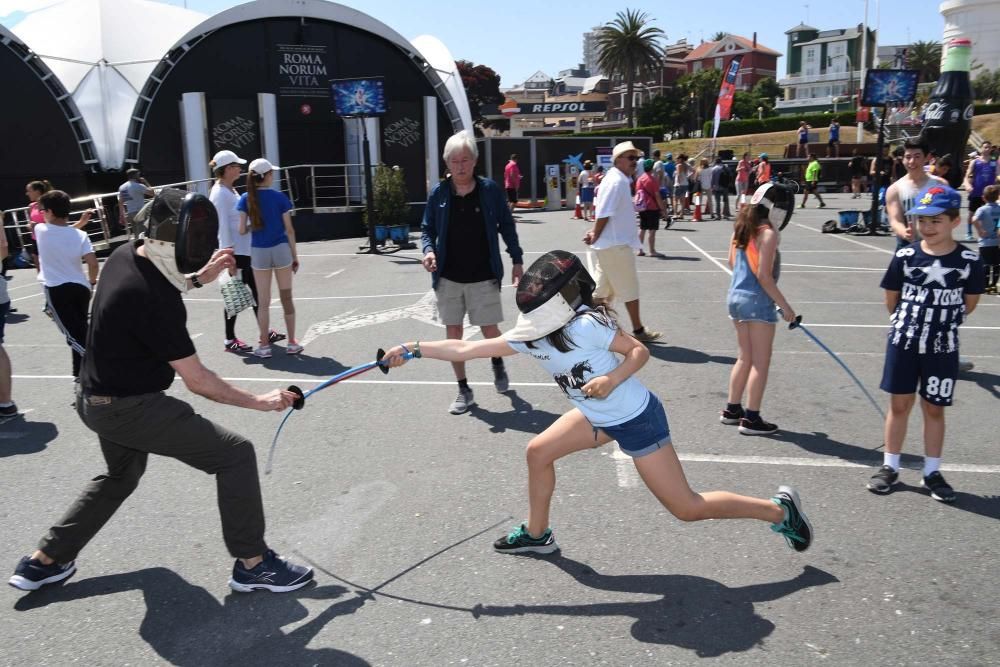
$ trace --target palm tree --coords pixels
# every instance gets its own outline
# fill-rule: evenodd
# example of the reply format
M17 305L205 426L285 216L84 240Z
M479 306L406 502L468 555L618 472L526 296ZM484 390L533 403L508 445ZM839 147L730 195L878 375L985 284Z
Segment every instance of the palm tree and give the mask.
M925 41L917 41L909 46L907 52L907 68L920 70L919 81L923 83L936 81L939 77L942 54L942 48L940 43Z
M666 36L661 29L650 25L651 20L646 13L636 10L627 9L617 12L615 20L604 25L597 36L598 59L599 69L611 76L621 76L626 84L625 113L628 126L633 127L633 106L632 99L636 80L645 78L660 65L662 54L660 39Z

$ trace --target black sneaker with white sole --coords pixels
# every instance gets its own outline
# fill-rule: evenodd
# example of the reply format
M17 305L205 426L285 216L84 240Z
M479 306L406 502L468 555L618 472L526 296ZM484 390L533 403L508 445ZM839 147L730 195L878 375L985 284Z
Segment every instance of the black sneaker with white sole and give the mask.
M528 532L525 524L521 524L510 533L494 542L494 550L501 553L530 553L549 554L559 549L558 545L555 541L551 529L547 528L540 538L532 537Z
M928 490L932 498L938 501L946 503L951 503L955 501L956 495L953 489L945 480L943 476L938 470L923 478L921 483L922 487Z
M868 490L878 494L887 494L891 492L893 487L898 481L898 471L888 465L882 465L879 469L870 479L867 485Z
M778 431L778 425L767 422L760 417L752 420L744 416L739 421L739 432L744 435L769 435Z
M745 416L745 412L741 406L738 410L732 411L724 408L720 415L720 423L724 425L738 425Z
M265 554L262 562L249 570L243 566L241 560L237 559L234 566L232 577L228 583L233 590L244 593L259 590L266 590L272 592L290 592L303 587L313 579L313 572L311 568L292 563L282 558L272 550L268 550Z
M495 388L498 393L506 393L509 389L509 378L504 364L493 364L492 367L494 378L494 384Z
M813 539L813 531L811 525L802 509L798 493L794 488L787 486L780 486L777 493L771 498L774 502L785 510L785 519L781 524L772 524L772 530L782 535L789 547L798 552L803 552L809 548Z
M64 564L55 563L48 565L24 555L20 561L8 583L12 586L21 590L32 591L39 589L43 586L64 580L71 576L76 570L75 561Z

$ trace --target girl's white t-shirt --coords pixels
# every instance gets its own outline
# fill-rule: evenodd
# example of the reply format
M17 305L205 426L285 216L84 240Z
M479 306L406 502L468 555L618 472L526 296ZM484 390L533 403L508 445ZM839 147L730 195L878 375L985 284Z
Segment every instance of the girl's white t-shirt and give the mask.
M217 210L219 221L219 228L218 239L220 248L233 247L235 255L249 256L251 252L251 234L240 235L239 231L240 213L236 208L241 196L229 188L221 185L217 181L211 189L209 198Z
M69 283L77 283L90 289L91 285L83 270L82 259L85 255L95 252L87 235L81 230L72 227L43 223L35 225L35 232L41 269L38 275L38 281L46 287L54 287Z
M650 392L635 376L630 376L603 399L588 397L580 389L594 377L608 374L620 365L620 358L609 349L617 330L602 323L592 316L582 315L565 327L567 336L575 346L567 353L560 352L544 339L534 342L534 348L529 348L525 342L508 341L509 346L518 352L532 356L551 374L556 383L594 427L612 426L623 423L638 416L647 407Z

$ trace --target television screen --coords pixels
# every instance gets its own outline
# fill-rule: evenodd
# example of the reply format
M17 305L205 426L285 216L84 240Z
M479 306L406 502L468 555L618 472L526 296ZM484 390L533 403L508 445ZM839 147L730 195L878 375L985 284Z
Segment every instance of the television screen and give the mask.
M905 104L915 101L919 71L911 69L869 69L866 73L864 89L861 104L865 106L882 106L901 103Z
M330 81L334 112L340 116L369 116L382 115L387 111L383 87L383 80L380 76L379 77L361 78L334 80Z

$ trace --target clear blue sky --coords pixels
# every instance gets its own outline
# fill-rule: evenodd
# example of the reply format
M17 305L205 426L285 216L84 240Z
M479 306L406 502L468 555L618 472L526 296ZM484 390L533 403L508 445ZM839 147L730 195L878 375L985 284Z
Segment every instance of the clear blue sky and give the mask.
M539 69L554 77L558 71L575 66L582 57L582 33L613 19L616 11L626 7L646 11L671 42L684 37L695 44L721 30L749 37L756 31L760 43L783 53L787 45L784 31L803 21L820 29L847 28L863 21L865 0L834 0L778 3L772 0L662 0L658 2L577 0L562 2L517 0L418 2L411 0L362 0L342 3L373 16L409 39L421 34L433 34L444 42L456 58L490 66L501 75L501 88L518 84ZM919 40L941 40L944 24L937 0L869 0L869 25L879 22L879 44L905 44ZM210 15L240 3L229 0L187 0L187 8ZM19 5L18 0L4 0L0 6ZM779 76L784 74L784 59L779 60ZM22 0L25 6L37 4L40 0ZM170 4L184 5L184 0L171 0ZM9 26L11 14L3 22Z

